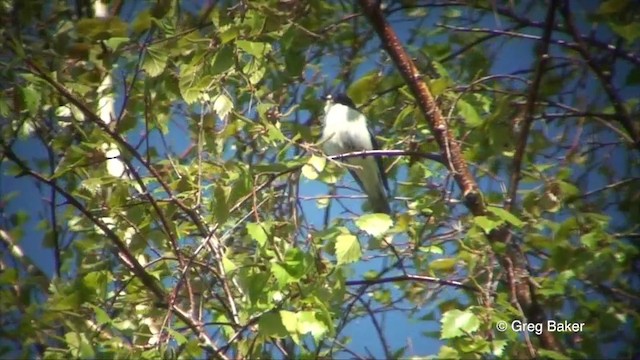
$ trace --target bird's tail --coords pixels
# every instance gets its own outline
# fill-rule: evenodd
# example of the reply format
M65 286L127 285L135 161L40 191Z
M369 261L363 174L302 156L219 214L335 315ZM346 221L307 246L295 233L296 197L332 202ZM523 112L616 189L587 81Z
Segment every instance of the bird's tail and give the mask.
M376 186L372 189L365 189L367 193L370 205L373 211L377 213L383 213L390 214L391 212L390 206L387 197L386 192L379 181Z
M370 205L372 210L377 213L383 213L390 214L391 212L384 186L385 183L376 162L369 159L364 159L356 158L349 161L351 165L357 166L360 168L349 170L354 178L358 183L363 191L367 194Z

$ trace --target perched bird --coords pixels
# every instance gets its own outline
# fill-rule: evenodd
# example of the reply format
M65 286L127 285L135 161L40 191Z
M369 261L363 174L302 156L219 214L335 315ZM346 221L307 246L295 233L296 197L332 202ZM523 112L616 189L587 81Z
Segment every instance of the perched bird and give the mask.
M346 94L338 94L334 96L329 95L325 97L326 102L325 109L324 126L320 142L326 154L330 156L359 151L379 149L376 141L368 126L366 117L357 110L352 100ZM367 194L373 212L386 213L391 213L385 189L388 191L388 186L381 159L373 156L369 156L345 158L343 161L350 165L348 169L362 190Z

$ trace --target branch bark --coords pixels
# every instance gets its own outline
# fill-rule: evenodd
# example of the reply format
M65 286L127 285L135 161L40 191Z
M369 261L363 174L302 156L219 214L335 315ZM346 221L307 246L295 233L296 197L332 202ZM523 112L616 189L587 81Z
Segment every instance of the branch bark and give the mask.
M485 214L487 210L479 193L477 183L468 170L468 166L462 155L460 146L449 130L440 109L428 87L421 79L421 75L404 49L399 39L390 25L386 20L376 0L359 0L359 4L380 38L382 45L393 61L412 92L439 146L445 165L452 173L455 180L462 192L466 206L474 216L480 216ZM512 295L511 302L522 308L523 315L531 322L544 322L546 317L542 309L536 300L534 291L530 282L525 257L519 249L509 246L506 255L499 257L500 263L512 276L507 276L507 281L516 288ZM500 243L507 244L510 238L510 230L507 226L491 231L488 235L489 243L494 244ZM561 348L554 336L545 329L539 337L543 348L555 351L562 352Z
M404 50L397 35L388 23L375 0L359 0L360 4L370 22L378 34L385 49L390 56L408 85L425 117L438 145L441 150L441 155L446 167L451 171L464 196L465 200L474 213L480 213L484 211L479 197L477 184L468 169L466 162L463 158L459 144L450 132L440 109L436 103L435 98L424 82L420 80L422 76L408 55Z

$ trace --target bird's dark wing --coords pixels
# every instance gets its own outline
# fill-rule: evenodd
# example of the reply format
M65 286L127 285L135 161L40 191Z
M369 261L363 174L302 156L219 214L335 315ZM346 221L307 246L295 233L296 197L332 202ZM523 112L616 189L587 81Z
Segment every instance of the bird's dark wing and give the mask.
M365 189L364 185L360 179L358 175L354 169L348 169L353 178L357 183L359 185L360 189Z
M376 160L385 189L389 192L389 189L387 180L382 161L382 159L380 156L376 156L375 159ZM368 129L372 145L373 145L373 150L379 150L380 148L376 140L374 134L370 131L372 130Z

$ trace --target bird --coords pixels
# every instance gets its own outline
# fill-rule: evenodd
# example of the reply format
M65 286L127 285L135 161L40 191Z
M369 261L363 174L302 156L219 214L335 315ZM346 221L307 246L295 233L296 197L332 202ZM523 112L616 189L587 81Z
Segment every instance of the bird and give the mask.
M325 96L323 129L320 141L325 153L330 156L359 151L378 150L379 147L368 125L368 118L358 110L352 100L344 93L337 94ZM390 207L387 196L389 188L380 157L369 156L351 157L342 160L351 166L347 168L364 193L366 193L372 210L377 213L383 213L390 214Z

